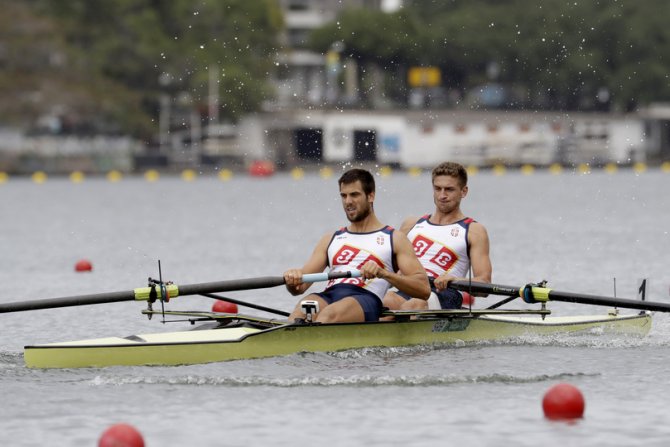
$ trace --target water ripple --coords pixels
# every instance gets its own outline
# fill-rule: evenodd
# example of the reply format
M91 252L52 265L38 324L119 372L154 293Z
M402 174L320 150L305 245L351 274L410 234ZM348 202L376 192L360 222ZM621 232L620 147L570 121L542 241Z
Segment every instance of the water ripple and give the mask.
M19 367L22 368L24 367L24 362L22 353L10 352L0 352L0 373L10 370L14 370Z
M548 382L562 380L572 380L583 377L594 377L600 375L595 373L557 373L526 376L518 376L502 374L464 375L417 375L383 376L364 375L319 377L312 376L283 378L256 376L232 377L196 376L191 375L177 376L135 377L109 376L97 376L89 382L91 386L154 385L213 386L238 387L253 387L266 386L282 388L288 388L309 386L318 387L378 387L391 386L410 387L445 386L463 384L493 383L508 384L518 384Z

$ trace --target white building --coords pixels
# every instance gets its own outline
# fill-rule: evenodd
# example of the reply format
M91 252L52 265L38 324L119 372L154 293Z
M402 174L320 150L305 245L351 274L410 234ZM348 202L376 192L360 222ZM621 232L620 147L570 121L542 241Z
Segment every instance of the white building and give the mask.
M490 166L495 164L548 166L553 163L603 165L610 162L626 164L645 160L648 143L645 134L645 122L640 116L628 115L540 112L396 111L302 111L258 114L246 117L239 126L238 155L248 160L269 158L281 167L303 166L313 163L368 162L406 167L428 168L444 160L456 161L467 165Z

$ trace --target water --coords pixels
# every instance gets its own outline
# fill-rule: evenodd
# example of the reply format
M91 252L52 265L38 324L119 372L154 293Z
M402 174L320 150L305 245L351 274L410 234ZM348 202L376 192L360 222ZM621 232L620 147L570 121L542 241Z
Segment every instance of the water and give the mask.
M178 329L141 317L138 303L120 303L0 315L2 334L0 338L0 445L91 446L112 423L128 422L140 429L148 446L351 445L522 445L666 445L670 436L668 361L670 357L670 318L656 313L651 333L645 339L587 335L527 337L505 342L436 348L369 349L336 353L300 354L279 358L177 367L123 367L71 370L30 370L23 367L22 348L24 344ZM148 276L158 277L157 260L161 260L163 277L181 284L280 274L287 268L302 265L320 236L346 223L340 207L335 178L325 180L310 174L300 181L281 175L270 179L234 178L230 183L204 177L192 182L166 177L155 183L129 178L115 184L93 178L80 185L57 179L40 185L16 178L0 187L0 302L122 290L143 286ZM650 278L649 299L667 302L670 279L670 202L666 197L670 176L656 171L644 173L535 175L481 173L472 177L463 209L488 227L495 282L512 285L545 279L558 290L612 295L616 277L617 296L635 298L638 278ZM405 216L432 211L430 176L412 177L397 173L378 180L376 212L386 222L398 226ZM575 424L553 423L542 418L541 397L553 384L566 381L580 387L586 399L586 417ZM236 298L286 310L296 303L281 287L262 291L229 293ZM181 297L170 304L173 309L209 309L212 301L199 297ZM551 307L556 314L599 313L606 309L556 302ZM72 267L80 258L89 258L95 267L91 274L76 274Z

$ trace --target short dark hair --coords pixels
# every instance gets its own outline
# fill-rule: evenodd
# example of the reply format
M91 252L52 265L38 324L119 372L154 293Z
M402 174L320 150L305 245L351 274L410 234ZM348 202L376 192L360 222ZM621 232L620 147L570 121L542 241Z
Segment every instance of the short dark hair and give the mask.
M467 186L468 177L467 175L467 171L464 166L459 163L453 162L443 162L434 168L432 172L432 180L434 183L435 177L444 175L454 177L458 179L461 187Z
M341 177L339 178L338 183L340 187L344 184L350 184L360 180L364 192L367 196L375 191L375 181L373 175L369 171L362 169L357 168L353 168L343 173Z

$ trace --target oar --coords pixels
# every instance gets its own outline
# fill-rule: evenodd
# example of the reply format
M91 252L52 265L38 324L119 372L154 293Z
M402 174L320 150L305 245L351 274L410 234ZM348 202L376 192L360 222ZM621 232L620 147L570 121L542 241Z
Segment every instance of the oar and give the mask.
M94 294L48 299L33 300L0 304L0 313L14 312L53 308L130 301L145 301L157 299L162 300L161 286L140 287L130 291ZM262 277L203 283L178 286L175 284L165 285L166 295L166 300L179 296L194 295L206 293L223 292L276 287L285 284L284 276ZM303 275L303 282L318 282L327 280L360 276L360 272L356 271L351 272L317 273Z
M525 301L529 303L556 301L627 308L653 311L670 312L670 304L666 303L645 301L577 293L556 291L552 289L531 284L519 287L518 287L461 280L449 282L449 287L457 290L478 293L514 296L521 297Z

